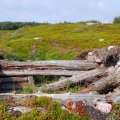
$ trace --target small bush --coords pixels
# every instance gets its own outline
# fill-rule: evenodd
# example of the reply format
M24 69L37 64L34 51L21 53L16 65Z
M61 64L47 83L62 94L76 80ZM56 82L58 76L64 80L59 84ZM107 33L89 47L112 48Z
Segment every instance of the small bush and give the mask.
M22 61L24 60L22 59L16 55L14 54L7 54L5 57L5 59L9 60Z
M0 103L0 120L15 120L15 118L13 114L11 113L6 112L8 106L6 105L8 104Z
M39 119L38 119L41 114L39 110L37 109L35 109L22 115L17 119L20 120L41 120Z
M23 87L22 92L23 93L27 94L28 93L33 93L33 89L31 87L27 86L25 87Z
M51 98L45 97L47 96L44 96L36 98L36 104L39 108L40 107L48 108L48 105L53 102L53 99Z

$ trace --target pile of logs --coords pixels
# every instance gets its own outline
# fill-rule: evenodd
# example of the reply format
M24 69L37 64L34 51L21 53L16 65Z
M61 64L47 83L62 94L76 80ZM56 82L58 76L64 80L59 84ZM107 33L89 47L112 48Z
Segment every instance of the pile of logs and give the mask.
M73 86L77 85L81 83L87 82L87 85L85 89L80 92L83 93L89 93L95 91L100 94L108 94L110 91L113 96L118 96L120 93L120 78L119 80L120 74L119 75L120 70L119 66L120 48L118 47L111 46L107 48L93 50L93 51L87 54L86 59L87 60L71 60L63 61L65 60L51 61L30 61L26 62L10 61L0 61L0 76L1 80L0 85L0 90L3 89L10 89L14 87L14 89L17 89L24 86L25 85L34 85L34 81L33 76L43 76L41 75L48 76L46 75L51 76L49 75L56 76L65 76L63 77L62 77L56 82L48 84L45 85L40 87L40 90L51 91L61 90L65 89L68 85L69 83L69 86ZM10 86L14 85L13 86L13 87ZM12 84L15 83L17 84Z
M51 61L29 61L25 62L11 61L5 61L1 60L0 63L0 90L9 90L20 89L24 86L34 86L34 81L33 76L61 76L61 78L57 81L49 84L43 85L40 87L38 92L37 93L29 94L24 94L4 93L0 93L0 98L6 97L11 98L17 103L21 104L28 100L31 101L36 97L44 96L51 97L56 101L62 101L63 103L66 101L71 101L76 102L81 101L94 108L101 111L102 108L98 109L95 105L97 103L101 103L102 105L112 105L109 103L115 103L120 102L120 60L120 47L110 46L107 48L97 49L87 53L85 57L83 58L87 60L71 60L63 61L65 60ZM78 93L51 94L43 93L43 91L49 91L53 92L59 90L63 90L67 88L69 86L75 86L80 84L81 82L83 86L85 82L86 83L87 83L83 90ZM104 106L105 112L107 108ZM111 108L108 113L111 111L112 107ZM105 103L108 102L107 104Z
M97 64L92 62L76 60L72 61L67 61L61 60L63 61L43 61L27 62L9 61L0 61L0 76L1 80L0 89L5 89L5 84L7 85L6 88L7 89L11 89L13 85L14 87L14 89L18 89L22 86L27 85L27 84L29 80L29 83L33 85L34 82L33 77L34 76L43 76L41 75L48 76L62 76L73 77L78 75L82 73L86 73L84 72L90 70L97 68ZM13 83L17 83L16 84L12 85ZM12 83L12 84L9 83L13 82ZM90 73L91 74L92 70Z

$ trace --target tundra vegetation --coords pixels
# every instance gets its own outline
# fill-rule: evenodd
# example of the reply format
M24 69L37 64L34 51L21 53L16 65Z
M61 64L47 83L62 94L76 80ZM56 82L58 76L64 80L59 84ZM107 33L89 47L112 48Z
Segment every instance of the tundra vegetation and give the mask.
M80 23L70 23L50 24L42 24L35 26L26 26L16 30L0 30L0 52L4 54L6 54L6 59L23 60L71 60L76 58L80 53L85 51L92 50L95 48L101 48L112 45L119 45L120 43L119 39L120 39L119 35L120 31L120 25L118 24L104 24L98 23L91 26L88 25L84 22ZM104 39L100 43L99 39Z
M21 115L17 112L19 111L13 111L13 113L10 113L8 110L10 107L13 101L9 101L9 104L7 103L8 101L1 101L4 103L0 103L0 120L90 120L90 116L86 115L83 110L78 114L75 113L79 113L77 112L79 111L70 109L71 103L70 104L69 102L67 107L71 110L69 111L65 110L61 108L61 103L59 102L53 102L55 101L51 98L45 97L38 97L29 102L26 102L25 101L24 106L28 106L34 109ZM45 109L45 111L40 111L40 107ZM15 106L15 103L14 104Z

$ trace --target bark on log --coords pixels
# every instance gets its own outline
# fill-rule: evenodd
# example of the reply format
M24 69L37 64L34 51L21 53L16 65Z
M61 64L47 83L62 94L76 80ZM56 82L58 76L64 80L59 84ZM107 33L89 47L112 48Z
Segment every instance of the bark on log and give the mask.
M16 76L26 76L41 75L55 75L58 76L56 75L61 76L70 76L83 73L85 71L75 71L61 70L15 70L17 71L13 70L9 71L3 70L1 71L0 72L0 77L11 76L15 77Z
M65 88L69 85L68 84L70 85L85 81L86 80L87 81L92 80L90 79L98 76L101 76L105 74L105 70L102 70L96 69L94 70L88 71L84 73L72 76L73 77L62 79L64 80L60 80L56 82L49 84L46 85L41 87L40 90L41 90L45 91L43 90L48 91L53 91Z
M18 69L16 68L21 69L20 67L22 67L23 70L24 66L26 68L31 68L31 69L35 67L38 67L38 69L59 69L74 70L85 70L94 69L98 66L96 65L98 64L87 61L73 60L54 60L52 61L38 61L32 62L34 61L30 62L20 62L12 61L14 62L6 61L0 61L0 65L1 69L4 69L10 67L15 67L13 68L17 67L15 68Z
M118 73L107 76L109 77L102 78L98 81L95 82L90 86L91 90L97 91L100 92L106 89L107 88L116 86L114 87L116 87L120 85L120 76L119 71Z

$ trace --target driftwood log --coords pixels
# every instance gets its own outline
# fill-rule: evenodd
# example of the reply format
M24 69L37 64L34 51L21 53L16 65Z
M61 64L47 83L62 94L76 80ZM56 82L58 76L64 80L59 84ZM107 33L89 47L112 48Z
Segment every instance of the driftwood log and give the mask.
M51 61L38 61L24 62L12 61L14 62L6 61L0 61L0 65L1 69L11 69L9 68L13 69L11 68L16 69L40 69L38 70L42 69L40 70L47 69L56 69L71 70L87 70L94 69L98 66L96 65L98 64L87 61L75 60L65 60L67 61L63 60L56 60Z
M99 99L97 100L106 101L106 95L101 95L95 94L97 95L89 94L78 94L80 93L74 94L70 93L58 94L49 94L41 93L27 94L19 94L5 93L0 93L0 97L5 96L9 97L13 97L15 101L16 100L21 102L21 100L22 102L24 98L26 101L30 101L30 98L32 101L32 97L37 96L35 97L39 97L44 96L53 98L55 101L71 101L76 102L81 101L85 102L90 105L93 105L94 100ZM29 98L28 100L26 99Z
M96 70L87 71L84 73L79 74L77 75L73 75L73 76L69 78L65 78L56 82L49 84L46 85L41 87L40 89L42 90L49 91L53 91L61 89L66 88L67 85L70 84L68 85L74 84L85 81L86 80L87 81L92 80L90 79L98 76L102 76L105 75L105 70L101 69L103 70L98 69L94 69Z
M14 76L21 76L19 77L23 76L27 76L38 75L38 76L43 75L47 76L48 75L54 75L58 76L56 75L61 76L70 76L83 73L84 72L86 71L75 71L61 70L1 70L0 73L0 77L12 76L16 77Z

